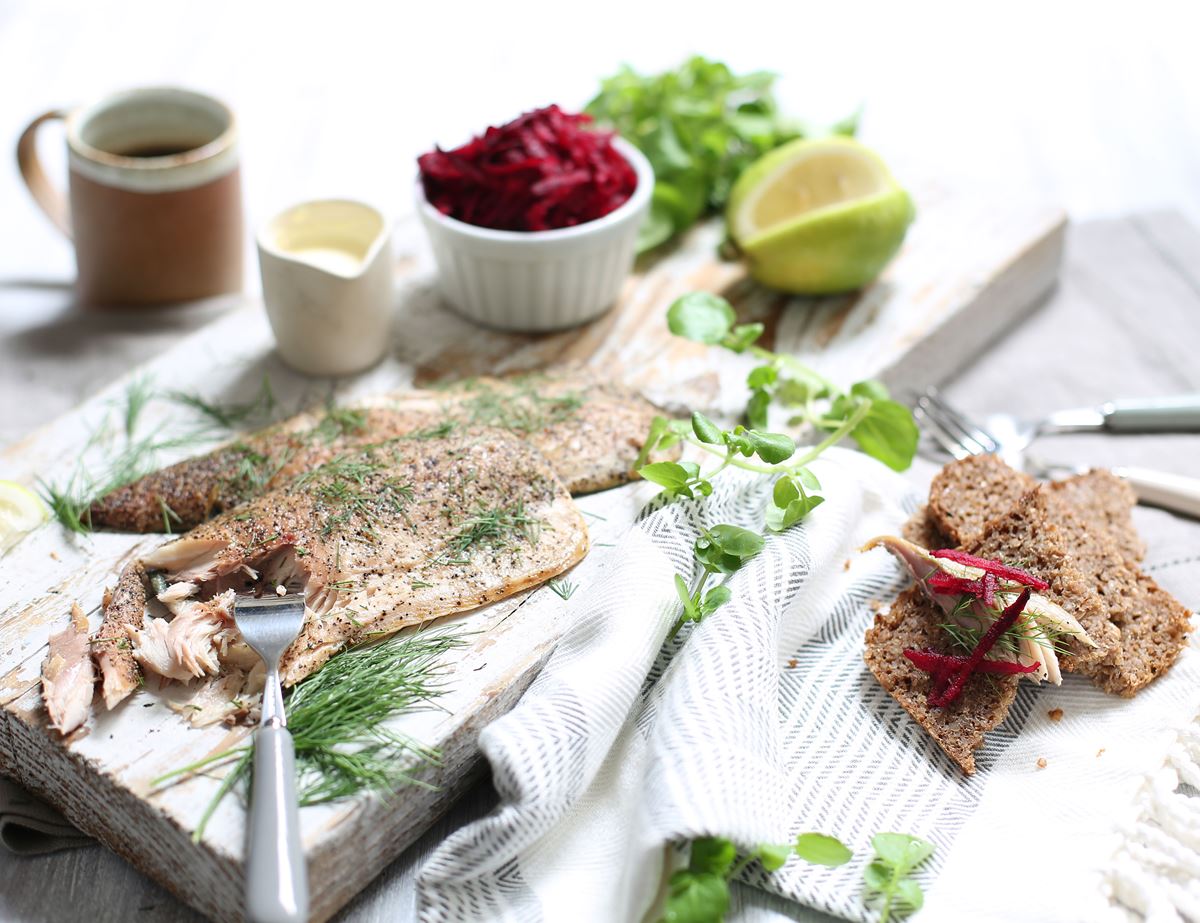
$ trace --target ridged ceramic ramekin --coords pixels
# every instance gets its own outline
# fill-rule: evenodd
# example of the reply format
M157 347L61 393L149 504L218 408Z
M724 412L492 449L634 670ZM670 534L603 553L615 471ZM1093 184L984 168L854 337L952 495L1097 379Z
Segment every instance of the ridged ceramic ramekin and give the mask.
M482 324L499 329L532 332L557 330L577 326L602 314L613 305L633 264L639 227L648 212L654 181L653 169L642 153L621 138L614 138L614 146L629 162L637 174L637 186L631 197L616 210L596 220L563 229L529 232L495 230L467 224L442 214L427 201L419 178L416 184L416 206L428 234L438 269L438 285L443 298L462 314Z

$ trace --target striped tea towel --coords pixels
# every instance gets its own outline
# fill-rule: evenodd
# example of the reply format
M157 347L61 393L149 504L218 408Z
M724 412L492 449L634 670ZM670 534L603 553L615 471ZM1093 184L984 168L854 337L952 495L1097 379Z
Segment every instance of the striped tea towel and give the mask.
M858 555L856 548L875 534L896 532L917 499L908 482L859 453L834 449L814 466L828 499L803 524L768 538L764 551L729 579L734 599L705 621L663 644L679 609L672 579L676 572L698 580L691 548L702 527L724 522L760 531L771 490L769 479L729 472L706 500L651 505L591 582L571 597L579 616L517 708L488 727L480 738L502 803L491 815L451 835L421 870L417 889L422 921L640 921L654 904L678 843L709 834L731 838L742 847L785 842L806 830L835 834L855 851L853 862L834 870L794 860L772 875L750 865L742 881L787 900L745 901L731 919L808 919L797 904L850 920L874 920L875 910L864 904L861 883L873 833L892 830L926 837L938 848L919 874L927 904L915 920L1125 920L1110 894L1137 908L1194 908L1200 869L1196 800L1175 791L1180 778L1200 776L1194 719L1200 706L1200 657L1187 650L1170 675L1131 701L1106 696L1077 676L1057 688L1025 684L1009 718L978 754L978 774L965 778L875 681L862 661L863 637L875 606L892 598L906 582L885 552ZM1171 587L1194 607L1200 580L1187 595Z

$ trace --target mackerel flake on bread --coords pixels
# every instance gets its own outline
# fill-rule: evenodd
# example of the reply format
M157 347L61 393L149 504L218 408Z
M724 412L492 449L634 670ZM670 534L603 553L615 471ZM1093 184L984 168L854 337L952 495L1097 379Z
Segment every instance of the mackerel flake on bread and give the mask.
M1004 720L1016 695L1017 678L975 675L970 678L961 695L946 708L931 707L927 701L932 678L904 657L904 649L945 648L946 636L940 625L946 620L941 610L915 586L903 591L887 611L878 613L866 635L865 661L882 686L934 740L943 751L967 774L975 772L975 752L984 742L984 735Z
M964 549L970 554L1016 566L1028 571L1051 584L1046 595L1065 609L1079 622L1096 646L1089 646L1074 638L1065 641L1065 653L1059 657L1061 669L1079 673L1084 665L1102 660L1118 647L1119 632L1110 621L1109 609L1093 587L1093 581L1076 566L1071 553L1069 541L1055 520L1051 510L1052 503L1043 488L1035 488L1022 496L1008 513L988 523L976 539Z

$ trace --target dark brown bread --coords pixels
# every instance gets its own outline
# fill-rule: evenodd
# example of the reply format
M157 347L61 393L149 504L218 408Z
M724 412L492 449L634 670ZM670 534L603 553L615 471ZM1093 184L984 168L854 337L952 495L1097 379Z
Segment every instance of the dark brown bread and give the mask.
M1016 505L1023 495L1037 485L1032 477L1015 470L995 455L979 455L949 463L933 478L927 510L934 525L958 547L973 542L988 522L1003 515Z
M1017 678L973 675L960 696L947 708L933 708L926 703L931 678L902 656L906 648L946 650L945 632L939 627L944 618L939 608L925 597L918 588L912 587L902 593L887 612L877 614L873 625L866 633L865 661L885 690L926 730L949 757L967 774L975 771L974 751L984 743L984 735L1003 721L1016 695Z
M1109 535L1125 557L1131 561L1140 561L1145 554L1145 545L1133 525L1131 512L1136 502L1136 495L1129 485L1106 470L1096 469L1083 474L1051 483L1053 498L1071 509L1089 529Z
M1187 633L1190 629L1190 612L1146 574L1140 571L1134 571L1135 583L1124 611L1113 619L1121 632L1121 645L1108 660L1096 666L1092 678L1094 683L1105 691L1130 698L1142 688L1170 668L1186 644Z
M907 540L923 548L931 550L955 546L955 544L937 528L929 514L927 506L923 506L902 526L902 536Z
M1090 586L1094 586L1105 607L1108 619L1120 632L1118 645L1101 661L1084 666L1081 671L1092 676L1095 683L1106 691L1130 697L1171 666L1185 645L1189 623L1189 612L1126 557L1124 551L1110 535L1067 508L1057 491L1043 489L1072 563Z
M1059 656L1061 669L1078 672L1084 665L1102 660L1118 647L1119 633L1110 620L1110 609L1096 592L1094 574L1081 572L1072 558L1070 551L1076 530L1073 526L1069 535L1063 533L1050 508L1049 492L1039 487L1025 493L1008 513L988 523L978 538L965 547L969 553L1023 568L1048 582L1051 586L1044 594L1074 616L1097 646L1090 647L1075 639L1065 641L1068 653ZM1121 558L1110 541L1101 536L1111 547L1119 562Z

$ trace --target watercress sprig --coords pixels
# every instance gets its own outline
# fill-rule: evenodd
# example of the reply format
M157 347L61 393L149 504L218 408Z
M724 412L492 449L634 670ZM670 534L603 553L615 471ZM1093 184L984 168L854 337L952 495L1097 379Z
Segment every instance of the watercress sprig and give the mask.
M690 592L687 583L681 575L675 574L675 588L684 608L667 638L673 639L684 625L690 622L699 622L730 600L733 594L723 583L705 592L709 578L717 574L728 575L738 570L745 562L759 553L765 545L762 535L733 525L721 524L704 530L693 546L694 555L703 568L700 583L694 592Z
M893 911L914 912L923 906L924 896L919 884L908 876L914 869L931 856L935 849L934 844L915 836L896 833L878 833L871 839L875 857L864 869L866 896L877 894L883 897L878 923L887 923Z
M705 473L697 463L688 461L664 461L641 465L637 470L643 478L663 487L667 498L706 496L712 493L711 480L727 467L735 467L760 473L780 476L773 491L774 508L767 512L766 525L774 531L782 531L797 522L822 502L823 498L813 492L820 490L820 483L806 465L825 449L824 443L810 448L796 457L797 446L790 436L737 426L727 432L703 414L695 412L690 421L672 420L662 417L655 418L643 447L641 458L684 441L720 458L720 463ZM754 458L767 463L763 465L747 460Z
M908 408L892 399L883 383L871 380L857 382L846 392L824 376L793 357L773 352L755 344L765 331L761 323L737 324L735 311L726 299L709 292L694 292L677 299L668 310L668 328L678 336L740 354L747 353L762 361L746 376L750 393L745 412L746 422L751 429L760 430L767 428L768 409L773 402L790 410L789 424L831 434L820 443L822 450L846 437L853 438L861 450L897 471L908 469L916 452L918 432Z
M729 904L729 883L750 863L758 861L768 873L779 870L793 854L812 864L834 867L842 865L852 857L851 851L835 838L820 833L806 833L800 835L793 844L761 844L739 860L736 847L730 840L719 837L706 837L693 840L688 867L674 873L669 880L669 889L665 902L662 923L721 923Z

